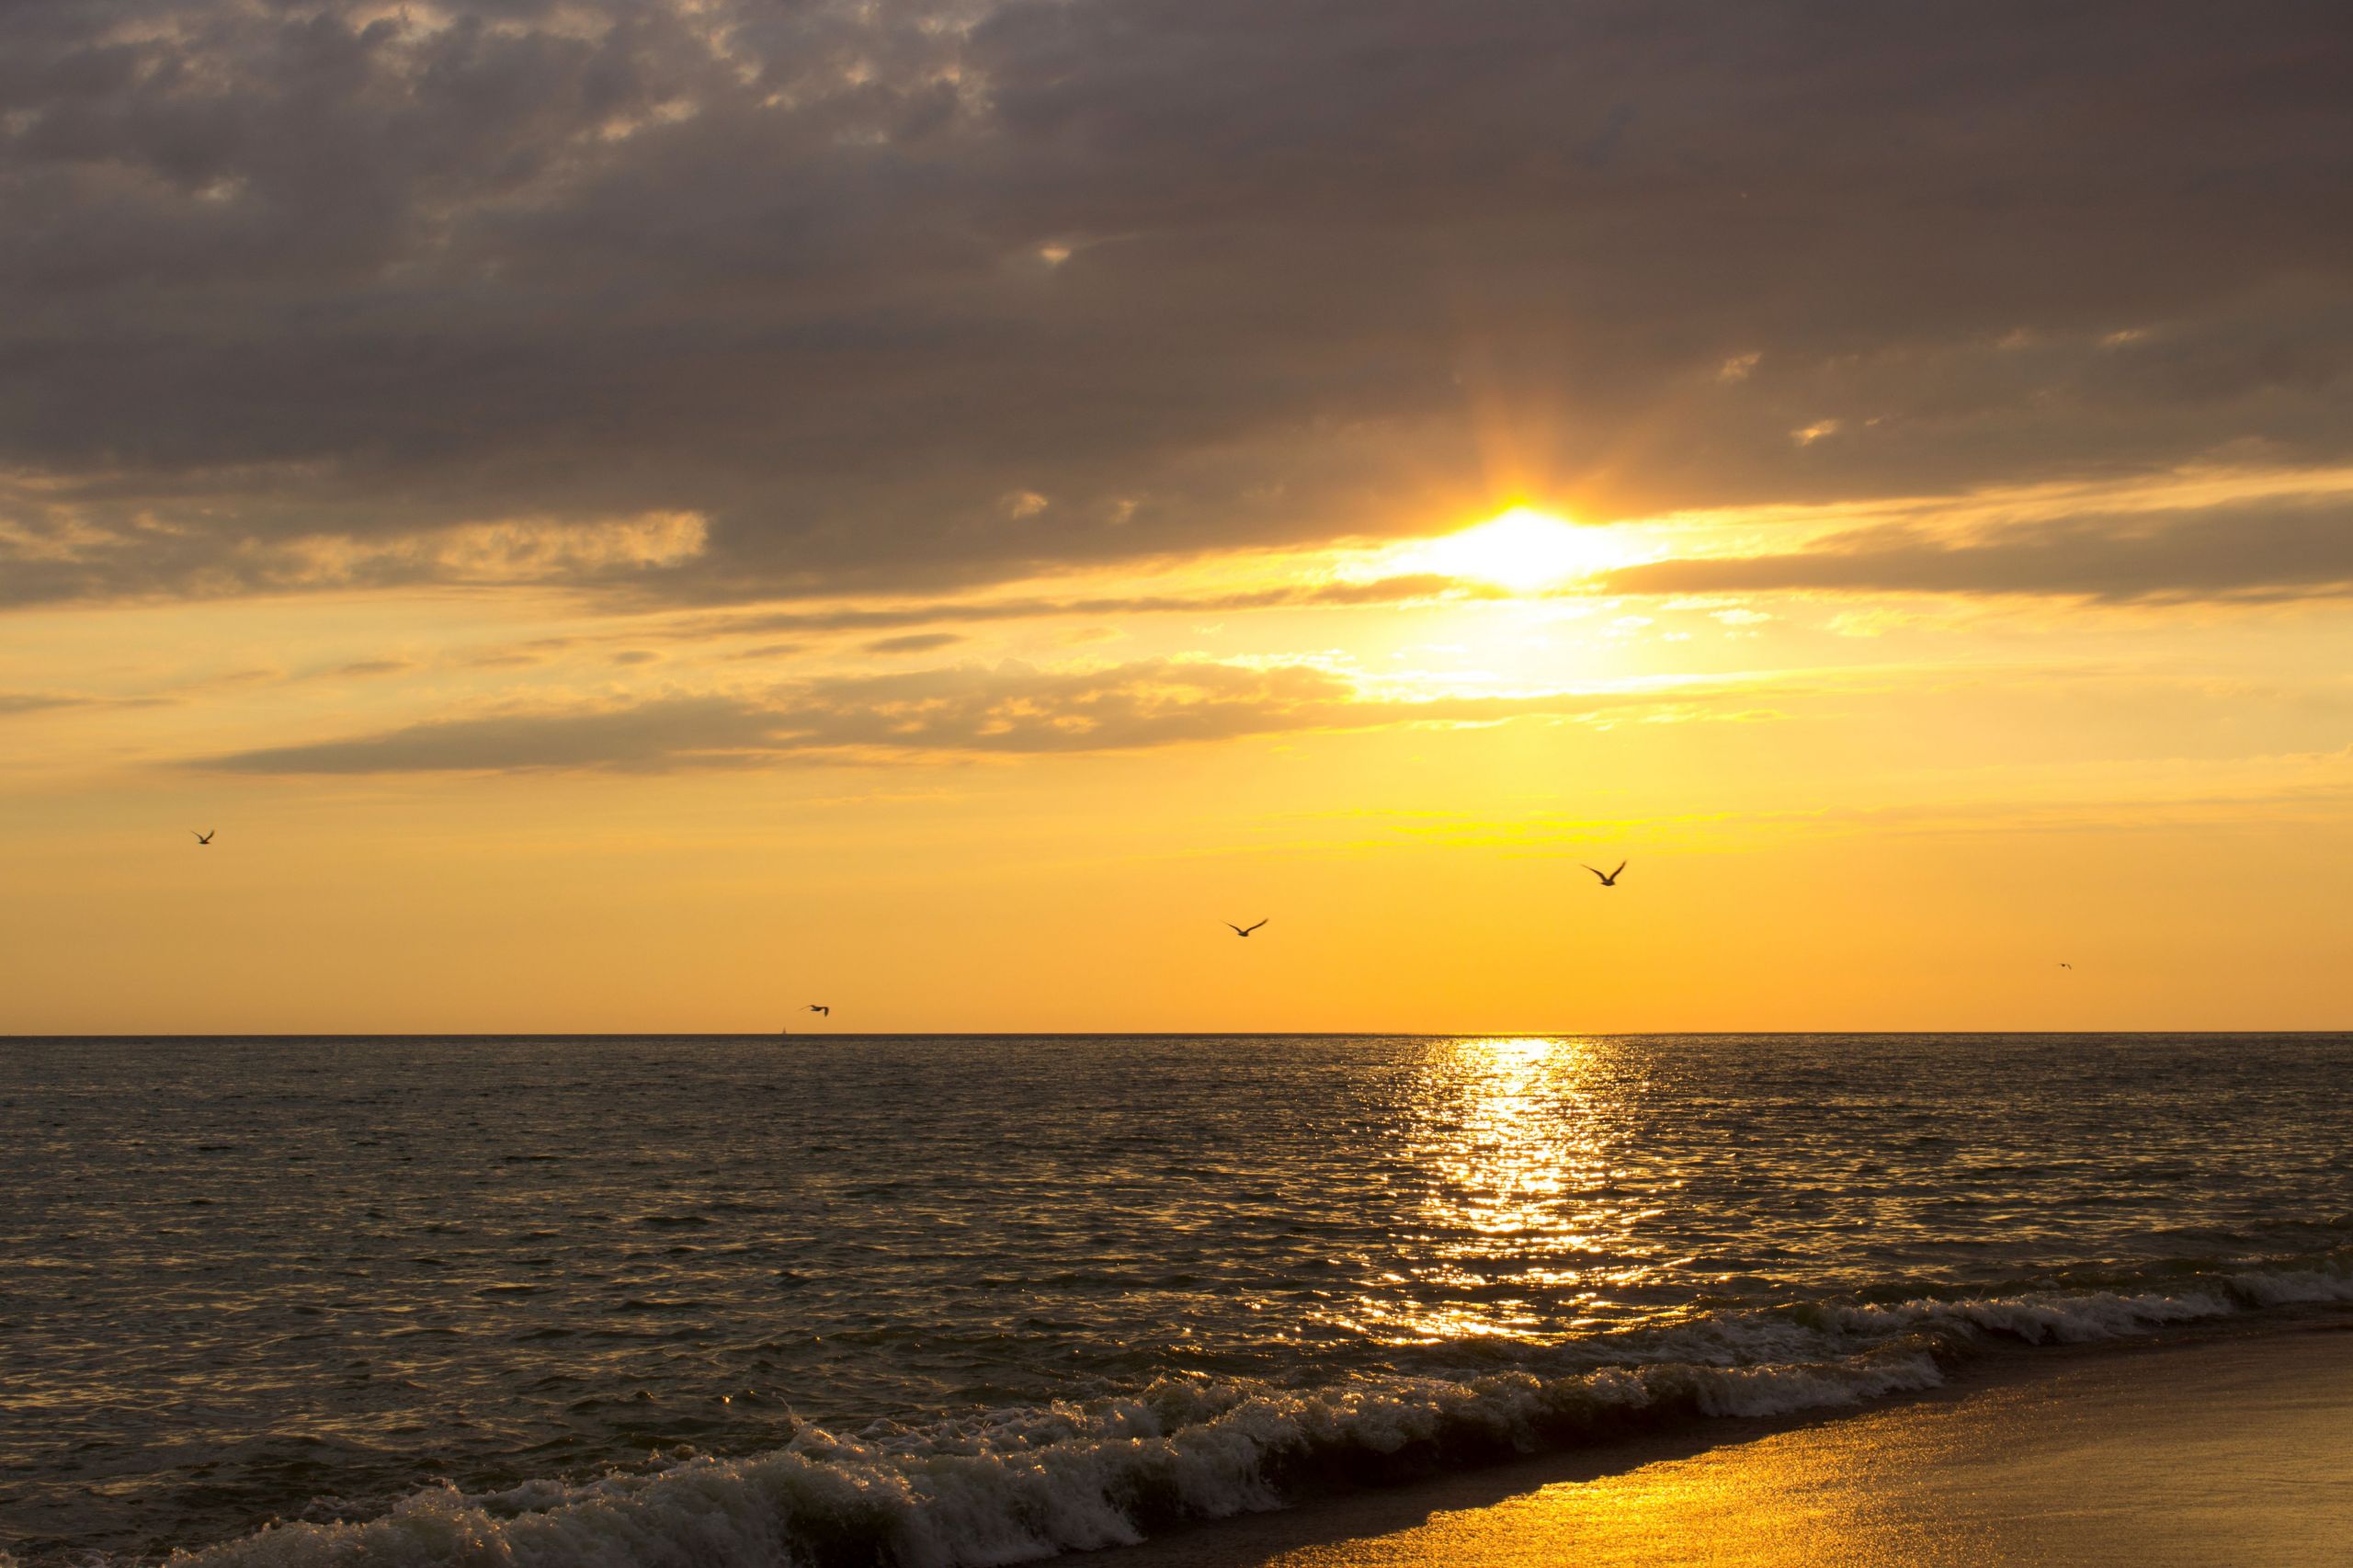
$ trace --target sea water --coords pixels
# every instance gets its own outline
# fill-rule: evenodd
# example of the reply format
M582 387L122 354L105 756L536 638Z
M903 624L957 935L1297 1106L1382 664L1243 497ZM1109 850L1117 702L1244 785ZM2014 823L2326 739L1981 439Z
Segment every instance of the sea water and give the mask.
M2353 1036L868 1038L0 1040L0 1551L25 1564L135 1561L187 1551L207 1564L980 1564L1110 1545L1304 1494L1585 1442L1660 1422L1835 1407L1933 1384L1986 1348L2133 1335L2191 1322L2278 1318L2353 1301Z

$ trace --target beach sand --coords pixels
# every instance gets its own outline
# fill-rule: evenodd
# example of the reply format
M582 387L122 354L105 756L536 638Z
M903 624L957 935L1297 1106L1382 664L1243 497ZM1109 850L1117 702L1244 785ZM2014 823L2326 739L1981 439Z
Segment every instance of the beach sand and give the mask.
M1116 1568L1357 1568L1710 1565L2132 1564L2136 1568L2353 1565L2353 1330L2334 1328L2092 1353L2038 1352L1932 1396L1804 1425L1725 1424L1681 1436L1218 1524L1105 1557Z

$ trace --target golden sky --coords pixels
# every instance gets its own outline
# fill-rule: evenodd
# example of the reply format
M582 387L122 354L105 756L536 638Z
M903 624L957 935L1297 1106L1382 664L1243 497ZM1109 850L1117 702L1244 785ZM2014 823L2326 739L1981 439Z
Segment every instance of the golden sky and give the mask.
M2110 31L2024 9L2000 28L1894 10L1860 35L1804 6L1312 7L989 5L327 6L164 0L1 18L0 205L21 216L0 280L0 1032L772 1030L827 1002L835 1030L1539 1030L2342 1027L2353 880L2353 301L2342 196L2351 110L2293 33L2302 11L2119 10Z

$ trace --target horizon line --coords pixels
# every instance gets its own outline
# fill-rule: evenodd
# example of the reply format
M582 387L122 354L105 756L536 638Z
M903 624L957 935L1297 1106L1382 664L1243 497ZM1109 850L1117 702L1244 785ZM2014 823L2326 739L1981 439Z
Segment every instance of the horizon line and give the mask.
M2175 1035L2206 1037L2353 1035L2353 1025L2334 1027L1925 1028L1601 1029L1188 1029L1023 1030L1019 1029L818 1031L553 1031L437 1030L393 1032L257 1031L174 1033L152 1031L0 1033L0 1044L45 1040L108 1042L320 1040L324 1041L464 1040L529 1041L578 1040L928 1040L969 1039L1310 1040L1358 1039L1437 1040L1546 1038L1922 1038Z

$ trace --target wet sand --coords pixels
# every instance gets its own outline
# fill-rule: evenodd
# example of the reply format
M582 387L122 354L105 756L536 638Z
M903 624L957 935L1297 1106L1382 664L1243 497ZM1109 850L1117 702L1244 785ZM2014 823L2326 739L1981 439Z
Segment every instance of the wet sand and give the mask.
M1868 1568L2021 1563L2183 1568L2353 1564L2353 1330L2341 1327L2093 1353L2037 1352L1927 1398L1802 1425L1721 1424L1680 1436L1222 1523L1100 1558L1108 1568L1502 1568L1849 1564Z

